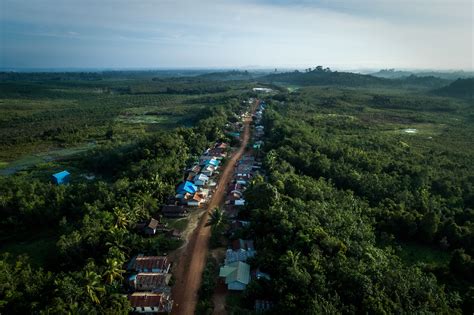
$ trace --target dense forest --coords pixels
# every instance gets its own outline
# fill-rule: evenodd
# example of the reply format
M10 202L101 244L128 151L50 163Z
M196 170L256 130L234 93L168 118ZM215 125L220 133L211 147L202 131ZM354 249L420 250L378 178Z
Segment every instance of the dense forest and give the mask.
M474 78L467 78L465 79L458 79L449 85L445 87L440 88L434 91L434 93L443 96L447 96L471 99L471 101L474 97Z
M268 85L274 92L258 94L268 105L261 122L265 131L263 145L255 154L263 161L263 176L255 176L245 193L246 204L238 219L251 221L240 233L241 237L254 239L257 254L247 262L269 274L270 279L253 280L243 293L239 310L243 314L251 313L256 299L272 301L271 314L318 314L333 313L356 314L472 314L474 302L474 164L474 104L472 100L472 79L452 81L435 77L408 76L395 79L332 71L327 68L318 67L299 72L264 74L229 71L209 73L198 71L182 72L150 71L71 73L4 73L0 75L0 170L10 170L0 177L0 314L128 314L129 308L123 285L124 263L138 253L154 255L167 253L180 246L182 241L161 236L145 237L134 228L137 223L159 214L159 210L183 176L183 171L209 144L219 140L232 141L224 133L226 126L239 121L245 101L258 95L251 88ZM54 186L50 181L51 173L67 168L75 173L69 185ZM22 168L16 167L16 159L41 155L43 160ZM85 147L80 153L56 158L47 152ZM214 290L211 284L200 294L209 298ZM206 279L219 268L213 265L205 270Z
M0 176L0 237L2 241L0 267L0 312L7 314L63 314L67 313L114 314L128 314L129 306L123 285L124 263L138 253L154 255L164 254L178 247L181 241L164 236L146 237L134 228L137 223L159 214L160 207L175 190L175 185L182 179L184 167L215 140L228 140L223 133L226 123L233 120L242 105L240 87L235 85L233 91L217 95L200 94L199 98L206 98L205 103L196 103L190 93L181 95L189 98L186 106L197 112L187 127L176 122L173 129L163 128L140 134L128 133L130 139L120 138L113 134L94 148L71 158L34 167L9 176ZM50 109L31 104L33 99L43 102L46 106L57 97L62 99L77 97L76 86L64 87L64 91L54 91L50 82L26 87L25 81L16 84L3 82L4 89L2 111L19 110L10 100L25 100L37 114L37 121L46 121L45 126L53 124ZM99 126L115 115L121 108L99 106L90 91L84 91L84 99L63 117L70 126L83 130L82 122ZM68 185L54 186L50 181L50 175L60 167L67 167L74 170L73 178ZM11 121L7 118L2 124L6 142L12 141L17 133L10 134L7 126ZM29 118L15 124L26 129L33 121ZM81 174L94 174L95 180L85 179ZM132 106L140 108L139 97ZM157 103L155 108L163 110L162 103ZM83 116L83 112L94 111L90 116ZM35 142L45 140L33 137L30 141ZM69 107L56 105L62 110ZM131 82L140 86L144 82ZM13 149L16 141L9 144Z
M329 68L321 66L306 69L303 71L295 70L294 72L290 72L271 74L258 79L265 82L296 85L299 86L332 86L355 87L396 87L419 88L438 88L448 84L452 81L433 76L421 76L413 75L391 79L369 75L346 72L333 71Z
M247 296L275 300L274 312L284 314L295 312L312 314L329 313L460 313L471 314L474 303L473 271L474 171L472 162L474 126L471 119L474 108L472 103L398 92L353 90L325 88L307 88L291 94L275 96L264 117L266 134L264 151L268 180L256 179L247 194L248 212L253 224L247 233L256 238L259 251L254 263L270 273L272 280L255 283L248 289Z

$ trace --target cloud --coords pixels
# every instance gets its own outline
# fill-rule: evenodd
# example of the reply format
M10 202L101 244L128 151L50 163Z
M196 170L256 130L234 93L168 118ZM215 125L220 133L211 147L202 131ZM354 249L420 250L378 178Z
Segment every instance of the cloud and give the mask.
M65 54L46 66L124 66L197 66L234 67L249 64L259 64L263 66L298 66L321 64L344 67L411 67L472 68L472 6L469 0L414 0L410 1L368 0L271 1L267 0L175 0L171 1L149 0L94 0L45 0L39 1L3 0L0 16L2 45L1 66L11 66L19 63L40 66L46 62L34 54L47 55L48 50L55 55ZM26 51L20 57L17 53L20 44ZM77 47L77 53L65 46ZM39 53L37 46L44 50Z

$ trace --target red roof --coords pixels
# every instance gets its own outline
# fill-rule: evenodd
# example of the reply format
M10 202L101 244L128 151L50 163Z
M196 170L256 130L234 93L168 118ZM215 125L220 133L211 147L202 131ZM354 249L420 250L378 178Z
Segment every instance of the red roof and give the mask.
M129 269L134 270L151 270L149 271L156 269L166 272L169 270L170 264L166 256L141 256L139 255L133 259L129 266Z
M167 286L171 277L171 274L157 273L140 273L136 275L135 284L136 288L140 289L143 288L157 288L165 286Z
M128 296L128 298L132 307L157 307L159 312L170 312L173 304L173 302L168 294L164 293L155 293L147 292L139 293L141 292L136 292Z

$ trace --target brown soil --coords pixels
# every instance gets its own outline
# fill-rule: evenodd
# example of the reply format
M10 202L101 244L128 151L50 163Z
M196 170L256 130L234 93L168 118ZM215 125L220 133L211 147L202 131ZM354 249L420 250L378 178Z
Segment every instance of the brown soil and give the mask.
M205 266L206 258L209 249L210 229L206 224L208 219L208 215L202 215L196 228L189 238L185 245L172 255L177 259L173 273L176 280L172 292L174 303L172 314L181 315L192 315L194 313L198 299L198 291L200 287L202 275ZM225 166L217 187L207 207L206 213L215 208L223 204L225 195L226 189L232 177L235 165L243 154L248 143L250 135L250 125L251 118L247 118L244 124L244 132L240 148L232 156Z

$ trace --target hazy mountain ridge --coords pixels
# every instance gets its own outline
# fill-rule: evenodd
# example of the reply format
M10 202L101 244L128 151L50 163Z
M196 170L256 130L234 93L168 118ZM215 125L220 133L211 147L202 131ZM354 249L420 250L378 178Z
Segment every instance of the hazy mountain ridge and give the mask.
M380 71L368 74L377 77L391 79L398 79L405 78L410 76L425 77L435 77L448 80L455 80L459 78L465 78L474 77L474 72L470 71L414 71L410 71L391 69L381 69Z
M356 87L373 86L389 86L393 87L402 86L411 86L431 88L439 88L450 83L451 81L432 76L424 77L412 75L402 78L394 79L382 78L371 75L361 74L349 72L344 72L332 71L328 68L324 69L321 66L312 70L306 68L305 72L298 71L276 74L270 74L260 79L272 83L284 83L304 86L319 85Z
M447 86L438 89L433 91L433 93L438 95L462 98L466 98L473 99L474 91L474 78L469 78L465 79L458 79Z

